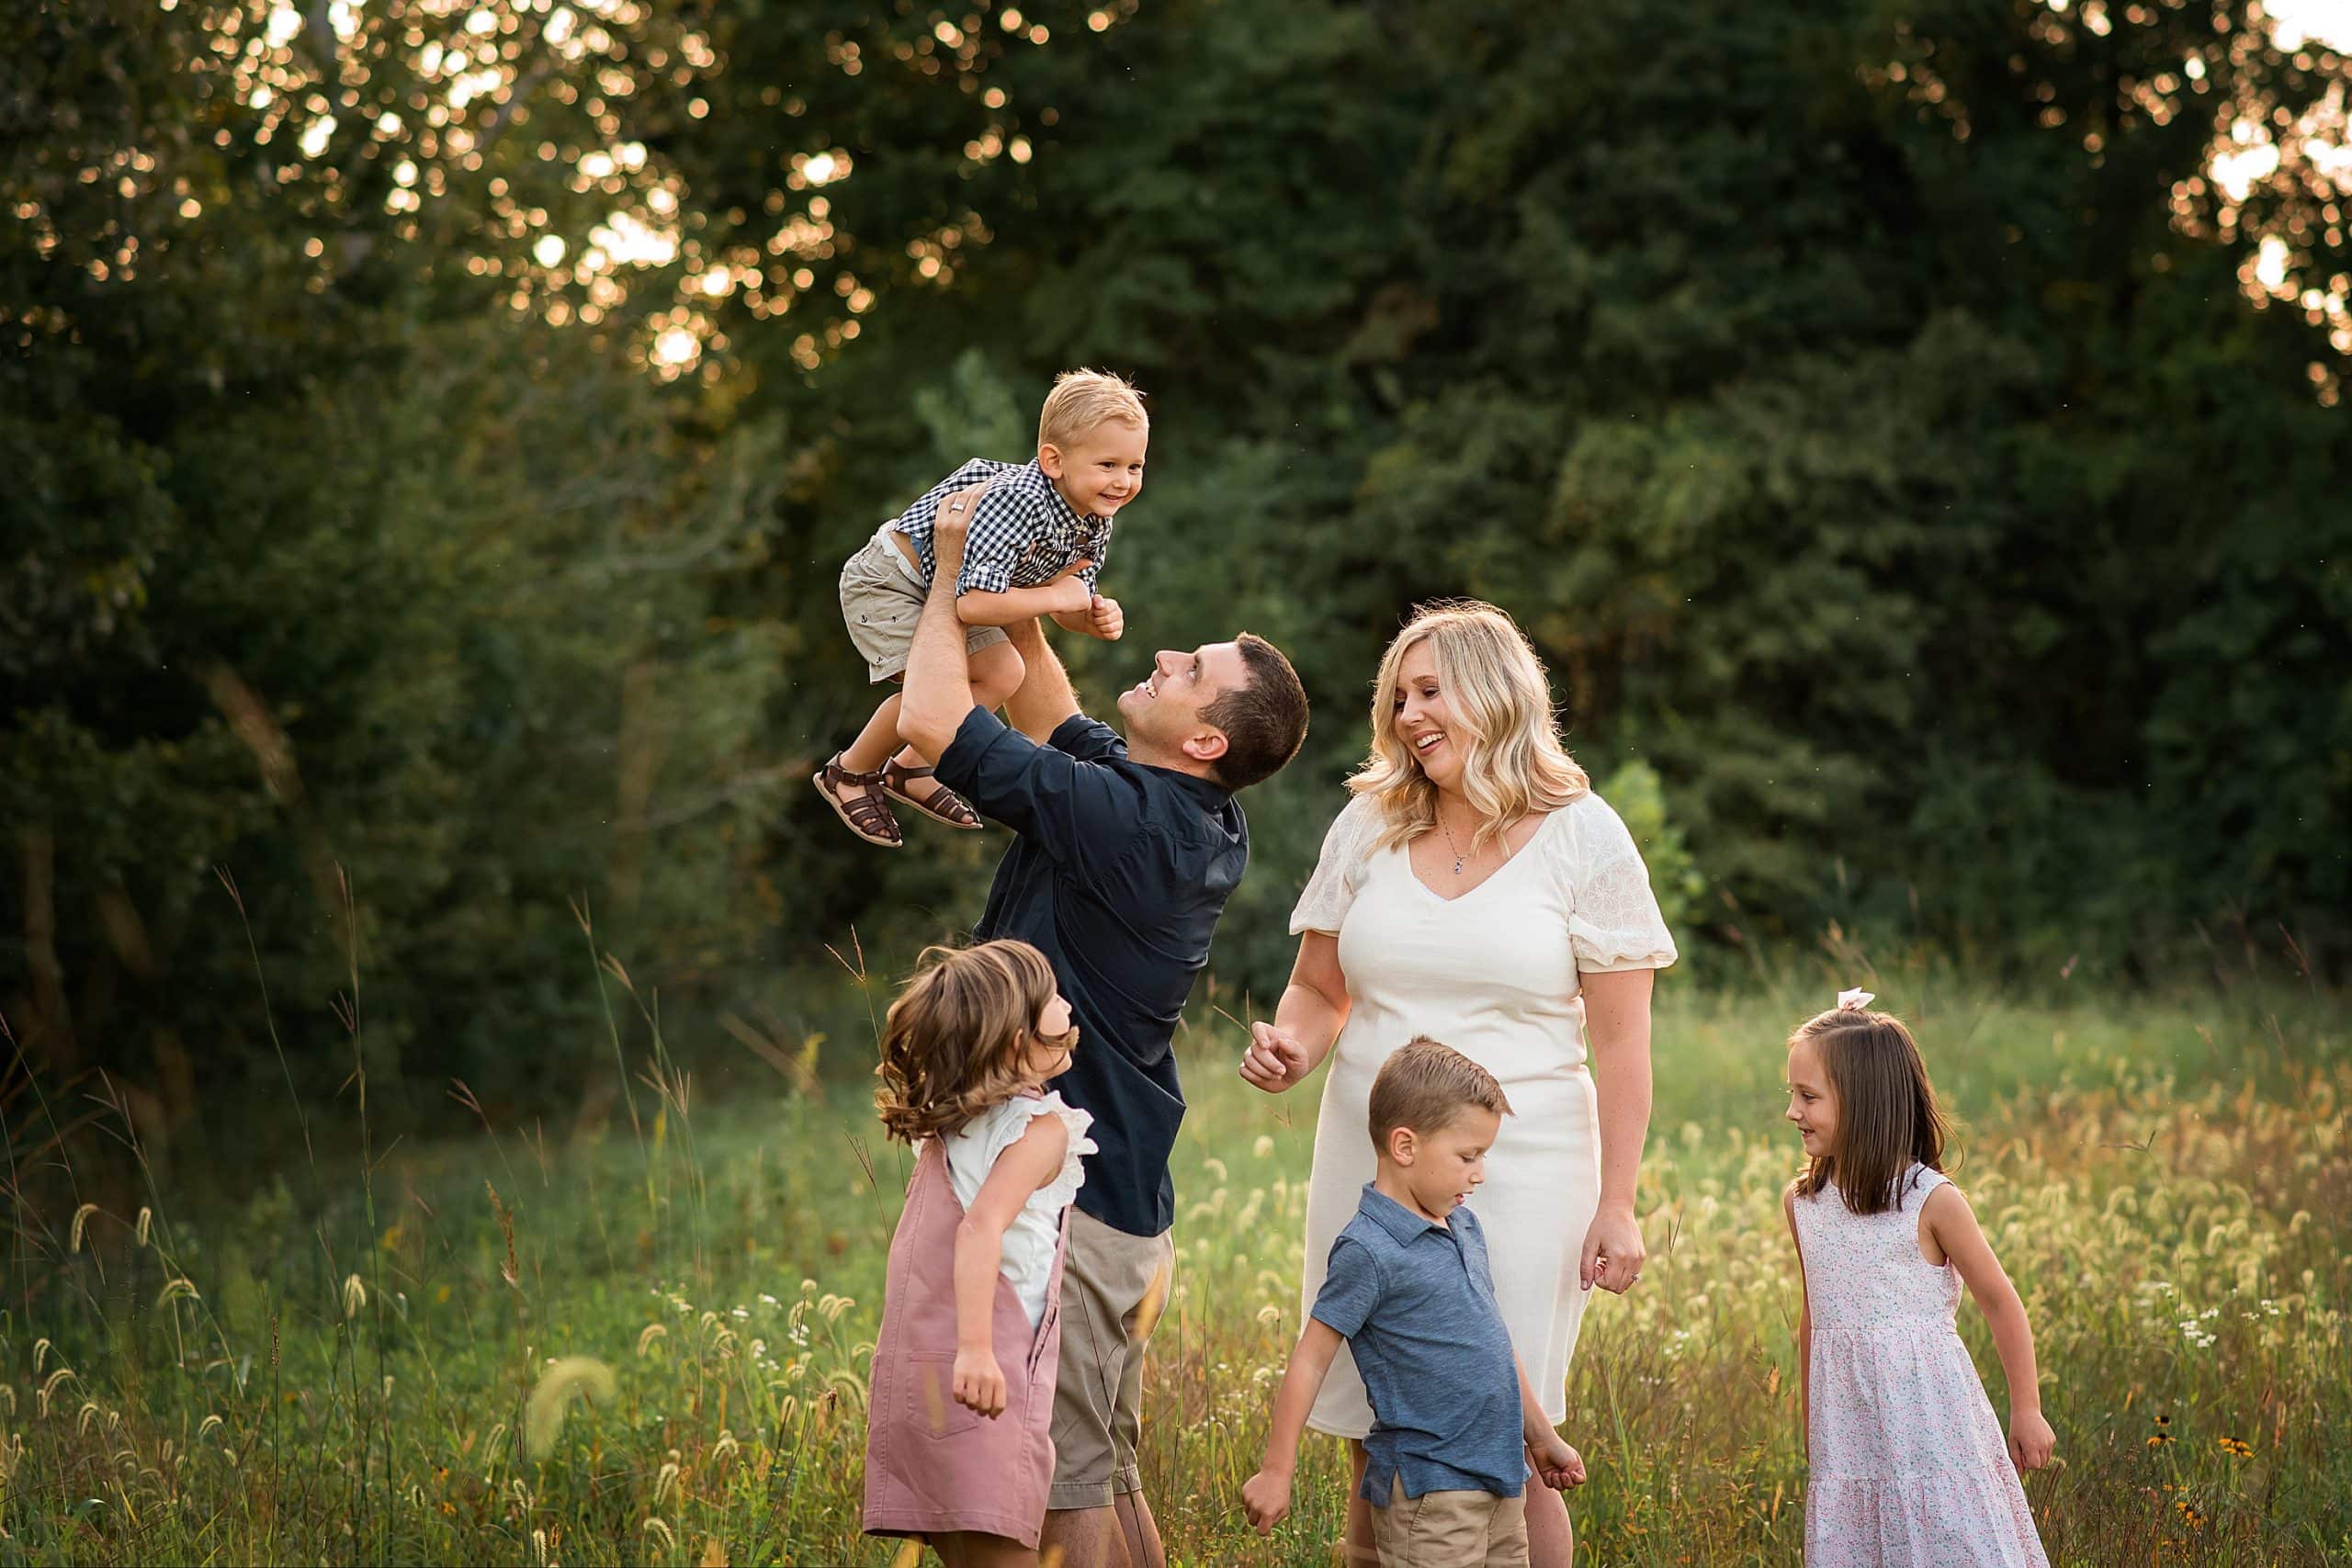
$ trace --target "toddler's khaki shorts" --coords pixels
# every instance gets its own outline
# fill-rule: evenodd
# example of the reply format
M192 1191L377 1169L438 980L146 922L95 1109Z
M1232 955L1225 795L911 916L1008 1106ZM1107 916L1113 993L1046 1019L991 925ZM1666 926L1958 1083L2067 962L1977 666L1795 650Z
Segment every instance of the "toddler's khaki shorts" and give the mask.
M847 560L840 577L840 595L845 624L855 647L867 663L871 683L902 677L926 592L910 577L887 526ZM965 628L967 655L1010 639L1002 627L976 626Z

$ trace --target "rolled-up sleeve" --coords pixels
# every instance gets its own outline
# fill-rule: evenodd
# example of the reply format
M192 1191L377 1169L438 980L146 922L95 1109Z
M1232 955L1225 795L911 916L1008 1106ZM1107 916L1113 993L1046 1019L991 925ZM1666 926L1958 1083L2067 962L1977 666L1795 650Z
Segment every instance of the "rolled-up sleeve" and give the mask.
M1111 770L1054 746L1041 746L1003 724L986 709L975 706L937 763L937 778L965 796L978 811L1037 844L1062 864L1078 863L1096 849L1122 847L1141 818L1141 804L1134 788ZM1056 732L1057 742L1079 722L1075 717Z
M1014 485L993 481L978 501L969 524L963 560L956 586L958 595L973 592L1008 592L1023 549L1035 528L1034 509Z

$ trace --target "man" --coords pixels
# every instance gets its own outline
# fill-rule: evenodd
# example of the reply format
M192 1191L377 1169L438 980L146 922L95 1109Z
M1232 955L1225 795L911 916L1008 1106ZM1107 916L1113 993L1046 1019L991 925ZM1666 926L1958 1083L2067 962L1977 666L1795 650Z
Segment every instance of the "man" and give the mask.
M937 762L937 778L1018 836L997 871L976 939L1024 939L1048 955L1084 1042L1058 1087L1066 1100L1092 1112L1096 1145L1070 1223L1061 1308L1061 1355L1052 1431L1057 1461L1040 1553L1059 1548L1066 1568L1163 1568L1164 1555L1136 1464L1145 1346L1172 1280L1173 1192L1166 1164L1185 1107L1170 1041L1182 1007L1207 958L1216 922L1248 863L1248 827L1234 793L1273 774L1296 753L1307 726L1306 696L1288 660L1257 637L1155 655L1151 674L1117 698L1127 737L1081 714L1066 673L1034 621L1010 630L1026 677L1007 706L1014 729L974 704L953 592L978 488L943 502L933 532L938 562L910 652L899 722L903 737Z

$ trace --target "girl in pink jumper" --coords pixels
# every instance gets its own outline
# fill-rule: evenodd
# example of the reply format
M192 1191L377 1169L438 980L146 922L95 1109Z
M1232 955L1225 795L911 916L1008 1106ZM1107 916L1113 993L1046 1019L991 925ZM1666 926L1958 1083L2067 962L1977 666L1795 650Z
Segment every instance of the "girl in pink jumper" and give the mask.
M2032 1335L2021 1303L1962 1195L1941 1172L1945 1122L1915 1039L1897 1019L1869 1009L1871 994L1855 989L1798 1028L1789 1042L1787 1119L1796 1126L1810 1165L1783 1197L1805 1288L1798 1337L1809 1474L1804 1502L1806 1568L2048 1568L2019 1474L2050 1462L2055 1438L2042 1413ZM2006 1437L1953 1321L1963 1283L1986 1316L2007 1376L2010 1416Z
M1080 1184L1091 1118L1043 1086L1067 1069L1079 1034L1046 958L1027 942L995 940L961 952L934 948L887 1015L876 1101L887 1134L918 1147L918 1160L891 1247L881 1329L872 1360L864 1520L866 1534L923 1538L950 1568L1034 1565L1055 1461L1049 1431L1057 1379L1065 1214Z

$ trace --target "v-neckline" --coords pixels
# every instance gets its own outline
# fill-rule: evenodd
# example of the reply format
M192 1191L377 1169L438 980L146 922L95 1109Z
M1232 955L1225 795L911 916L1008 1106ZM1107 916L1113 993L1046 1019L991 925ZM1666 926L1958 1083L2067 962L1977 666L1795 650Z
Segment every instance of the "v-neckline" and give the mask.
M1411 861L1411 841L1396 846L1396 852L1403 859L1408 876L1427 896L1442 905L1453 905L1472 897L1504 875L1532 851L1563 808L1556 808L1545 814L1536 829L1516 851L1480 881L1449 897L1429 885L1415 869Z

